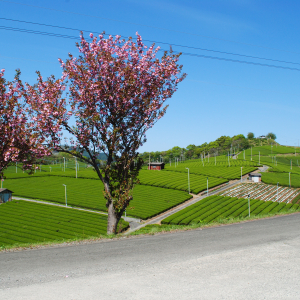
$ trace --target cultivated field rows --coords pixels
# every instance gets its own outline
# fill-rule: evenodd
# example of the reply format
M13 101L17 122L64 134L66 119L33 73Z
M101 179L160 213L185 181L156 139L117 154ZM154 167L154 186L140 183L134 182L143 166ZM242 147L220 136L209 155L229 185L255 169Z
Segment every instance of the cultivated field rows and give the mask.
M220 193L220 195L241 198L247 198L249 194L252 199L259 199L265 201L273 201L280 202L291 203L294 198L300 195L300 190L298 189L278 186L270 185L262 183L243 183L235 187Z

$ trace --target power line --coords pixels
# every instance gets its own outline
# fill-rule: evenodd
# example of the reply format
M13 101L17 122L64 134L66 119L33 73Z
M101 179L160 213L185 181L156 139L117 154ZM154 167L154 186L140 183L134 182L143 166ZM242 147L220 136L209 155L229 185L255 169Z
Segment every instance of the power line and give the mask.
M193 79L188 78L185 80L189 81L202 83L206 84L223 86L233 88L237 88L245 90L252 90L262 92L280 93L281 94L286 95L299 97L300 96L296 94L284 93L280 92L282 91L271 90L261 89L243 86L233 85L226 84L208 81ZM3 58L13 59L20 60L24 60L40 62L53 64L57 64L57 62L53 62L41 60L31 59L26 58L18 57L5 56L0 54L0 59Z
M70 39L74 39L78 40L81 38L77 37L68 35L54 33L38 31L36 30L32 30L19 28L4 26L0 26L0 29L8 30L13 31L28 33L43 35L55 37L66 38Z
M103 17L91 15L80 13L63 10L56 9L33 5L22 3L11 1L4 0L0 0L2 2L3 2L20 5L31 7L48 10L65 13L76 15L79 15L91 18L91 17L94 18L106 20L117 22L134 25L146 27L161 30L189 35L201 37L228 42L238 44L256 47L268 49L278 51L292 53L296 54L300 54L299 52L290 51L286 50L269 47L254 44L248 43L239 42L225 39L198 34L171 29L143 24L126 21L122 20L114 19Z
M203 80L191 79L189 77L185 79L186 81L197 82L205 84L222 86L226 87L243 89L246 90L251 90L261 92L274 93L278 94L279 93L285 95L293 96L296 97L300 97L300 95L292 93L288 93L279 91L277 90L263 89L237 85L227 84Z
M222 58L223 57L210 56L197 54L181 52L183 56L184 55L193 56L195 57L211 59L225 61L239 63L247 64L252 65L275 68L284 69L298 71L300 71L300 69L296 68L280 66L276 65L266 64L254 62L238 60L234 59ZM177 53L179 52L175 51L173 52L177 52Z
M202 48L177 44L149 40L143 39L143 41L154 43L156 43L178 47L186 48L196 50L204 51L222 54L249 58L269 61L283 63L298 65L300 65L300 63L267 58L260 57L248 55L237 53L228 52L211 49ZM73 28L54 25L40 23L21 20L10 19L8 18L0 17L0 20L3 20L16 22L35 25L48 27L55 28L70 30L80 32L80 31L89 33L94 31L89 30L85 30ZM124 36L123 36L125 38L129 38Z
M237 88L245 90L252 90L262 92L280 93L281 94L286 95L299 97L300 95L287 93L283 93L280 91L273 90L261 89L243 86L233 85L226 84L208 81L193 79L188 78L185 80L189 81L203 83L203 84L216 85L228 87L233 88ZM18 57L5 56L0 54L0 59L3 58L13 59L20 60L24 60L40 62L53 64L57 64L57 62L53 62L41 60L31 59L26 58Z
M225 58L214 56L210 56L198 54L182 52L177 51L173 51L173 52L178 53L182 53L182 55L195 57L202 58L217 60L224 61L239 63L252 65L282 69L297 71L300 71L300 69L296 68L282 66L267 64L265 64L254 62L240 60ZM12 27L2 26L0 26L0 29L15 31L26 33L37 34L47 36L64 38L73 39L79 39L79 37L72 36L47 32L38 31ZM163 49L161 49L161 51L166 51Z

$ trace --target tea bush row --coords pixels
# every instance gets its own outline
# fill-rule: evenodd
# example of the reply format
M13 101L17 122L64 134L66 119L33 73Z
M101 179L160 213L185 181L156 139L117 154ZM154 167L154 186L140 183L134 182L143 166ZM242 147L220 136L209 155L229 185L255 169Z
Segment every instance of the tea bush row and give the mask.
M49 242L80 238L96 237L100 235L106 234L107 222L107 217L96 213L80 211L72 209L37 203L17 200L0 205L0 218L1 222L0 241L0 245L7 245L44 242ZM125 222L121 221L121 225L124 226Z
M217 196L210 196L168 217L162 221L162 224L185 225L201 223L205 224L224 219L239 218L244 218L248 216L248 199ZM288 204L269 201L265 202L260 200L252 199L250 201L250 215L253 216L270 214L274 214L280 212L287 212L296 210L300 210L299 204Z
M4 187L9 189L14 192L13 196L17 196L32 199L39 199L58 203L65 204L65 189L63 184L67 184L67 201L68 205L103 211L107 211L103 194L103 185L100 180L73 178L54 176L48 176L44 177L33 177L17 179L8 179L4 181ZM191 198L189 194L183 191L167 189L149 186L137 185L133 191L133 199L126 211L127 215L143 219L150 218L179 204Z
M257 169L256 167L244 167L241 169L241 167L234 166L230 167L217 167L213 166L201 167L197 166L199 167L190 167L189 171L191 175L192 174L203 175L212 177L223 178L230 180L237 179L239 179L241 175L241 171L242 169L242 175L248 174L249 173ZM187 173L187 169L180 166L175 170L171 170L177 172Z
M188 191L188 174L183 173L179 172L155 171L145 170L141 170L139 177L141 184L160 187L177 190ZM190 174L190 192L197 194L207 188L207 177L202 175ZM220 178L210 177L208 179L208 187L211 188L224 183L228 182L228 180Z

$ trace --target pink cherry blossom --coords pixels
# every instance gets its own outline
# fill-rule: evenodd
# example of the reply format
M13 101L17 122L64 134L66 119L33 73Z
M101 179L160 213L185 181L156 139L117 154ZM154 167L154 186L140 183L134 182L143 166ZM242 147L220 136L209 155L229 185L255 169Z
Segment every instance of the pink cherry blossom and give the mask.
M22 162L21 166L25 169L32 169L32 165L35 160L51 153L43 144L44 140L43 137L37 138L39 130L34 119L28 120L29 108L24 99L24 87L19 77L20 73L18 71L13 82L6 82L3 76L4 70L1 70L2 74L0 77L0 145L0 174L2 177L4 171L11 162Z
M93 166L98 176L104 185L104 194L107 201L108 215L108 233L116 232L117 224L127 206L132 198L132 188L137 182L138 172L142 165L142 161L138 157L138 149L146 140L145 133L150 128L165 114L167 108L164 104L167 99L171 98L177 86L186 76L181 73L182 67L178 63L180 55L166 52L161 57L157 56L159 49L153 46L147 47L143 44L141 36L137 33L136 43L130 37L127 41L121 40L120 36L104 38L103 34L97 37L90 33L91 43L87 42L81 32L79 48L80 55L77 59L69 52L69 59L65 61L59 59L63 72L62 79L56 79L52 76L45 81L38 72L38 83L34 86L26 85L26 101L30 106L29 115L35 122L39 130L39 136L51 147L60 151L69 152ZM71 152L60 145L61 138L59 134L62 129L67 130L75 138L69 142L77 147ZM107 153L107 159L104 165L100 167L96 158L99 153ZM67 98L63 98L63 92L66 87L65 79L69 80ZM71 114L76 121L75 127L70 125ZM83 157L84 150L88 153L89 157Z

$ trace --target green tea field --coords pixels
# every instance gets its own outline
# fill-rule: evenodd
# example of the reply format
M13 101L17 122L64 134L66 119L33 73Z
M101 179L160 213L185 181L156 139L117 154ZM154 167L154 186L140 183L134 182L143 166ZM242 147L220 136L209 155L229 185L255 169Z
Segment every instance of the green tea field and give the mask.
M229 180L239 179L241 177L241 173L244 177L244 175L249 173L257 169L256 167L252 167L246 166L242 167L238 166L230 166L232 167L224 166L226 167L220 166L207 166L203 167L200 163L196 163L192 165L190 163L189 168L189 170L190 174L193 174L214 177L219 178L223 178ZM177 172L188 173L188 171L185 166L180 165L176 168L171 169L168 167L165 169L168 171L172 170L173 172Z
M171 189L186 191L188 191L188 174L186 173L179 172L157 171L141 170L139 175L140 183L144 185L156 186ZM211 188L229 181L227 179L212 177L203 176L203 175L190 174L190 191L195 194L199 193L207 188L207 177L208 179L208 187Z
M98 237L106 234L107 220L106 216L95 213L87 212L62 207L17 200L0 205L0 217L1 223L0 242L0 246L23 245L42 242L55 242L80 239L94 237ZM128 227L127 222L122 221L120 226Z
M106 211L105 200L103 194L103 185L100 180L75 178L57 176L29 177L25 178L15 179L6 179L3 186L13 191L15 196L33 199L38 199L65 204L65 192L63 184L67 185L67 204L69 205L98 210L102 211ZM134 188L133 195L134 198L127 209L127 215L143 219L149 218L173 207L191 198L187 192L177 190L167 189L151 186L138 185Z
M232 219L237 218L242 219L248 216L248 199L219 196L210 196L164 219L161 223L164 224L185 225L194 224L206 224L227 219ZM300 206L297 204L289 204L251 199L250 204L250 216L257 216L270 215L278 213L300 211Z

